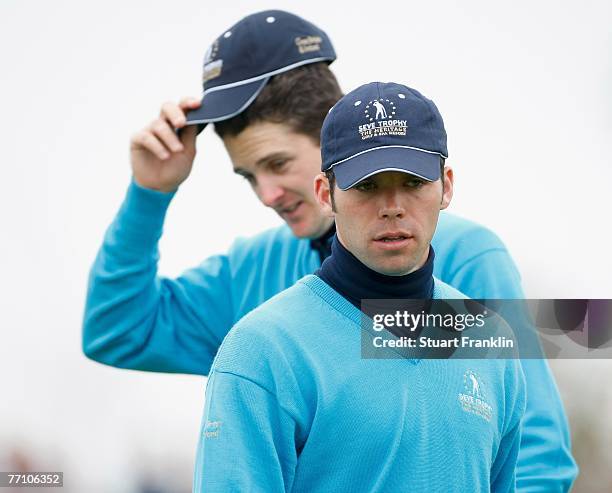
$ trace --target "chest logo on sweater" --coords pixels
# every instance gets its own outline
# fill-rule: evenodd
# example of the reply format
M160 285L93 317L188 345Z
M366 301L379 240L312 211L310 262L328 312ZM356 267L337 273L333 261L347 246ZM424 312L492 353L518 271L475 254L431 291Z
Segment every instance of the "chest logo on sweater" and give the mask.
M464 373L463 380L463 391L458 394L458 400L463 411L479 416L488 422L490 422L492 415L492 407L487 401L486 390L483 385L482 380L473 370L468 370Z

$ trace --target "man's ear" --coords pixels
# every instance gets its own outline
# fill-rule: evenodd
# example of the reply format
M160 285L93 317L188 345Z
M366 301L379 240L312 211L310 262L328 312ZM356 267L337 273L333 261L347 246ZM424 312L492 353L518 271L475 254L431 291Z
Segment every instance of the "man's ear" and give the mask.
M445 166L443 172L442 179L444 184L442 200L441 201L440 210L446 209L449 205L452 199L453 195L453 186L454 182L453 171L450 166Z
M334 216L333 212L329 180L327 178L324 173L320 173L315 177L314 184L314 190L316 199L325 215L330 217Z

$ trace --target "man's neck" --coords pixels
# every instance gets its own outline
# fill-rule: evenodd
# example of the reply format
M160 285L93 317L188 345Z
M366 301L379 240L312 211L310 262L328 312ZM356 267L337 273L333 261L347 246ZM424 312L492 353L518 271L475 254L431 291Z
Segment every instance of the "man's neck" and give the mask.
M434 252L431 247L426 261L420 268L408 274L400 276L390 276L374 271L361 262L339 242L335 235L332 242L332 253L323 263L321 267L315 274L323 280L360 310L362 299L430 299L433 295L433 276Z
M335 223L332 221L329 225L327 230L323 234L316 238L310 240L311 248L318 252L321 263L331 254L331 245L332 239L335 233Z

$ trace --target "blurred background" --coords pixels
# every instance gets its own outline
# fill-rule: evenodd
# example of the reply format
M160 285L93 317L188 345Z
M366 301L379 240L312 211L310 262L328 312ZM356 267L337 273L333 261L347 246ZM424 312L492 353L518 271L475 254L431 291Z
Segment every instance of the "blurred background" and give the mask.
M0 7L1 208L0 273L0 470L64 470L65 492L174 493L189 492L204 395L205 378L118 370L89 361L81 353L81 324L87 275L104 232L119 207L130 179L128 148L130 136L156 116L162 102L200 93L202 56L213 39L244 15L267 8L290 10L318 24L330 34L339 57L332 67L346 91L371 80L392 80L413 86L435 101L444 116L449 137L450 163L455 168L456 194L450 210L493 228L505 241L522 272L526 294L534 298L612 298L610 212L612 112L612 5L608 0L491 2L485 1L377 2L374 10L371 2L285 1L177 2L55 2L3 0ZM209 128L199 138L195 169L171 204L161 245L160 273L172 276L229 246L233 239L280 223L274 213L260 206L244 181L234 176L220 141ZM564 360L551 362L570 419L574 452L581 470L574 492L612 492L612 362Z

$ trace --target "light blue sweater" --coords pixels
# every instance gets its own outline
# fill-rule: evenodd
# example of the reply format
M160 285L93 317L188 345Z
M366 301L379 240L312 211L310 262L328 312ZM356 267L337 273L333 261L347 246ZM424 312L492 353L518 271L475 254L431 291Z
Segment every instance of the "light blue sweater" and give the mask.
M320 266L317 252L311 249L308 240L296 238L286 226L270 230L250 239L238 239L227 254L214 256L175 279L157 277L158 245L167 208L174 196L141 188L132 182L120 211L107 232L90 274L83 329L83 348L86 355L94 360L121 368L206 375L222 340L233 325L247 313ZM523 425L517 480L520 492L560 492L568 490L578 471L570 453L568 427L559 395L546 360L525 360L523 364L527 387L527 407ZM489 229L443 212L432 243L436 253L435 276L473 298L523 298L519 275L503 243Z
M361 336L372 339L380 334L361 322L361 312L319 278L311 275L250 313L230 331L217 355L207 386L205 412L196 463L194 492L352 492L515 492L515 468L520 444L520 421L525 407L525 387L519 360L469 360L361 359ZM463 298L456 290L436 280L433 298ZM488 319L485 332L500 333L494 319ZM477 390L472 386L472 376L477 382Z

